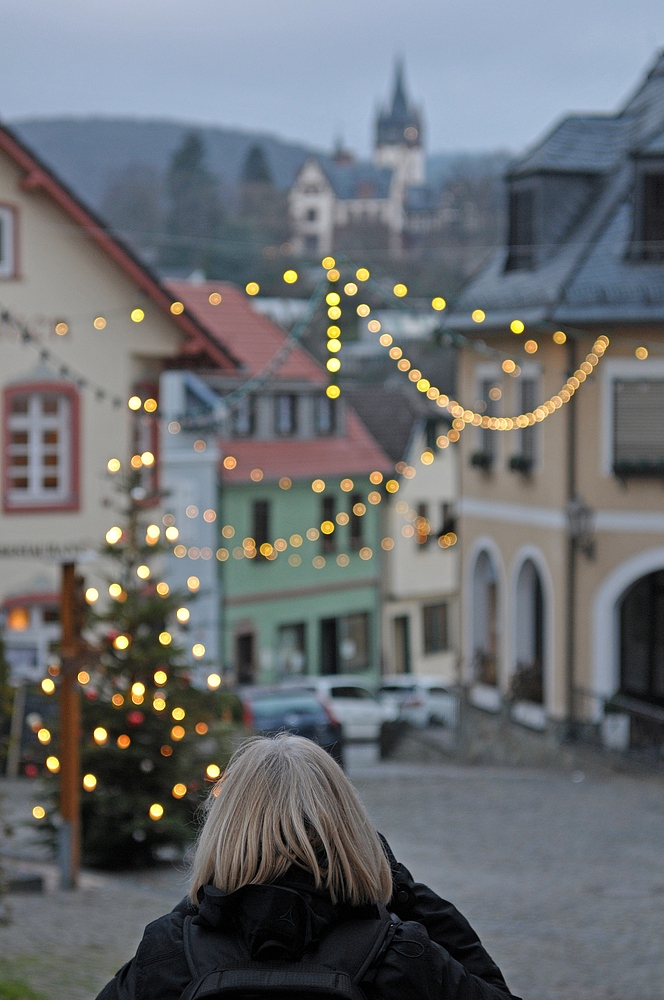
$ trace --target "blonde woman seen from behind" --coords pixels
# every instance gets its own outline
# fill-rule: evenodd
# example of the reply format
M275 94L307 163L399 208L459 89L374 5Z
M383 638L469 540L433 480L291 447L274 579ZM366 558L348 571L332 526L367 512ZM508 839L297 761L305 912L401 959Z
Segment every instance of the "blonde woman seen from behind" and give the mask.
M207 801L205 820L193 858L190 895L172 911L147 927L136 955L99 994L98 1000L273 1000L313 1000L336 997L348 1000L441 1000L503 1000L511 995L502 976L462 915L428 888L415 882L374 828L353 786L330 756L310 740L286 734L248 741L237 751Z

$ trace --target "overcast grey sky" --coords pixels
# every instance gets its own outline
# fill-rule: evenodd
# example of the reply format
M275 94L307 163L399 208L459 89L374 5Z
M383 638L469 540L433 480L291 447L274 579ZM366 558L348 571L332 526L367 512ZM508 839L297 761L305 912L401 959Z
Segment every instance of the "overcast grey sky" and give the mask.
M634 85L664 40L664 0L303 0L57 0L0 0L0 116L83 114L158 116L272 131L284 137L327 147L339 132L357 152L367 153L375 103L386 96L395 54L405 55L410 92L423 105L430 151L507 148L518 151L567 110L612 110Z

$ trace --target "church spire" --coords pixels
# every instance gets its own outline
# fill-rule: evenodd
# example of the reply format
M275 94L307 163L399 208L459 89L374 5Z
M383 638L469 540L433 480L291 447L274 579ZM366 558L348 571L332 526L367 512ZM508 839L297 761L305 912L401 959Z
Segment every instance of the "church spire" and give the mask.
M391 106L386 106L377 118L376 127L376 147L389 146L402 146L417 147L421 146L421 122L418 110L408 102L405 84L405 72L403 58L398 58L395 65L394 86Z
M391 113L393 117L402 117L408 114L408 105L405 92L404 77L404 61L401 57L396 60L395 69L395 78Z

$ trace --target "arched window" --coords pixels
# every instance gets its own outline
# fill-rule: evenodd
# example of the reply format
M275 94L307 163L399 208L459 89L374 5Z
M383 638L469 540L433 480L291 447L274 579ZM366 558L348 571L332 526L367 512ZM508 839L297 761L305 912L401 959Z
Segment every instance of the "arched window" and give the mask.
M641 578L631 585L624 595L620 608L620 658L621 692L629 696L664 706L664 570L659 570Z
M523 562L517 581L516 602L516 663L511 685L512 696L515 700L526 701L542 704L544 693L544 595L539 573L532 559L528 559Z
M473 664L474 678L477 682L495 686L498 680L497 669L497 613L498 593L497 576L493 560L487 551L483 551L478 555L475 565L473 577Z

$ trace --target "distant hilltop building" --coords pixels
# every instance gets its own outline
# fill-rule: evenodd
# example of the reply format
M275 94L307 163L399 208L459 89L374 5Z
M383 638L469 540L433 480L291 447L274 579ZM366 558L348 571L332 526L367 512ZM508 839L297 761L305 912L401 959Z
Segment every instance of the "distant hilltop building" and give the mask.
M332 157L309 157L298 173L289 195L289 212L293 246L299 255L326 254L337 250L349 253L386 251L397 256L423 233L431 232L442 224L444 212L439 204L439 195L425 185L425 157L420 110L410 103L406 93L403 65L399 63L396 68L392 102L377 115L373 162L359 162L339 144Z

